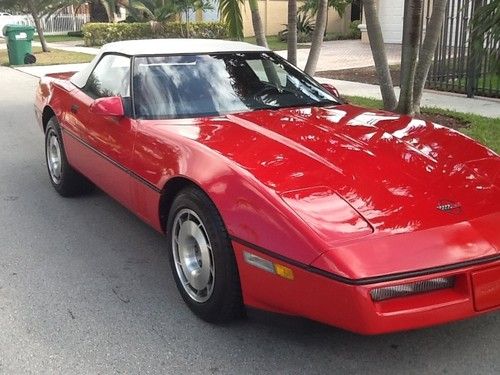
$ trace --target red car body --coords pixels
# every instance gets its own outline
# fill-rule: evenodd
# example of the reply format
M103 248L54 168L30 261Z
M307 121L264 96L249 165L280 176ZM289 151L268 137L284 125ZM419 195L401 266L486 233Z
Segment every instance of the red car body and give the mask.
M53 113L62 127L63 140L69 163L103 190L161 233L165 229L161 208L186 180L202 189L215 204L227 228L236 257L245 305L276 312L301 316L363 334L374 334L418 328L474 316L500 308L500 158L492 151L459 133L436 124L386 112L369 110L351 105L263 110L214 117L160 120L141 120L120 116L97 116L90 109L95 101L68 81L69 73L42 77L36 98L36 114L42 129ZM374 289L452 276L455 282L450 287L377 301L371 296ZM245 252L283 265L293 272L293 278L280 277L255 267L245 260Z

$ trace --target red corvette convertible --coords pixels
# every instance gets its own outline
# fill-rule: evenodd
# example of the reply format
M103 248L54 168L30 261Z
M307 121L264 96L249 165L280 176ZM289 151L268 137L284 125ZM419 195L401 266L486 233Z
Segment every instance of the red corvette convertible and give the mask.
M130 41L107 44L89 65L78 73L53 74L42 78L36 95L36 115L45 135L46 158L51 184L62 197L83 193L95 184L157 230L166 234L168 251L175 280L182 297L195 314L209 322L227 321L243 314L245 305L282 313L301 316L360 333L373 334L418 328L470 317L500 309L500 157L492 151L461 134L437 124L387 112L370 110L342 103L333 87L323 86L267 49L240 42L178 39Z

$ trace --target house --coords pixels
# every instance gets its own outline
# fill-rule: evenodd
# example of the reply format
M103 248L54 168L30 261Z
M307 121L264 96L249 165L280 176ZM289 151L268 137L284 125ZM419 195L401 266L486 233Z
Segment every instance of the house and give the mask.
M257 3L259 3L259 9L263 24L266 31L266 35L275 35L286 27L285 25L288 23L288 0L262 0ZM349 29L351 21L351 9L350 5L346 10L344 17L340 17L338 13L329 7L327 27L327 32L346 33ZM247 0L244 4L243 18L244 34L245 37L254 35L250 9ZM303 5L303 1L298 1L297 7L299 8Z
M259 0L258 3L262 22L267 35L274 35L286 28L288 13L288 0ZM340 17L337 12L330 8L328 15L327 32L346 33L349 29L351 18L351 6L348 6L343 17ZM198 11L193 19L197 21L218 21L220 17L217 10L218 6L217 0L211 0L212 10ZM251 13L248 1L246 1L242 4L243 26L244 37L254 36ZM359 12L354 11L352 14L357 19L359 19ZM303 5L304 1L298 1L298 8Z

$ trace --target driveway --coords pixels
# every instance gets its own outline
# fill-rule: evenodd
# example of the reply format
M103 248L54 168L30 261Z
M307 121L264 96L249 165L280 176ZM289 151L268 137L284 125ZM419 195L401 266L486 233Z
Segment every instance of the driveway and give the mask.
M38 79L15 70L0 67L0 113L2 134L0 143L0 374L102 374L115 373L138 374L333 374L391 374L496 374L500 373L499 339L500 335L500 314L496 313L465 321L418 331L374 337L364 337L302 319L250 311L248 319L224 326L209 325L193 316L179 297L168 266L165 239L100 191L82 198L64 199L56 194L50 185L44 163L43 136L35 124L33 112L33 95Z
M322 47L316 71L338 70L343 69L365 67L374 65L371 49L369 44L360 42L362 40L340 40L336 41L324 41ZM401 45L397 44L386 44L386 51L389 64L399 64L401 60ZM305 67L310 49L299 49L297 52L297 64L302 70ZM278 51L277 53L286 59L287 51Z

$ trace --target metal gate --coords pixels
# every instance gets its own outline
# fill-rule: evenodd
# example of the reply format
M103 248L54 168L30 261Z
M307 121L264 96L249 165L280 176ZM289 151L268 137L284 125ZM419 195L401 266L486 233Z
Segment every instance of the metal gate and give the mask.
M495 41L489 33L482 36L482 40L472 40L471 30L471 19L479 7L490 2L490 0L447 0L446 16L432 65L428 75L426 87L434 89L452 92L465 93L469 97L476 95L500 98L500 41ZM427 0L426 21L430 20L431 0Z

